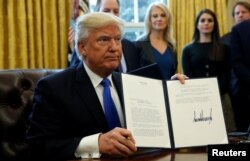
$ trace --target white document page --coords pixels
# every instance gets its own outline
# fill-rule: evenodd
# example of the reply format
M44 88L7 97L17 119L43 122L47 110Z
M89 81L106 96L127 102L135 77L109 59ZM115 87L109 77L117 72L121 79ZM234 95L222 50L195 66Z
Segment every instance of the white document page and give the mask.
M170 148L171 144L170 143L169 134L165 104L162 82L161 80L152 79L136 76L126 74L122 74L122 79L124 99L125 111L127 129L131 130L132 133L135 138L137 147L149 147Z
M167 81L167 85L168 93L169 103L171 114L174 138L175 147L179 147L196 146L212 144L221 144L228 143L228 141L224 118L218 85L216 78L206 78L204 79L190 79L185 81L185 84L180 84L179 80L175 81Z

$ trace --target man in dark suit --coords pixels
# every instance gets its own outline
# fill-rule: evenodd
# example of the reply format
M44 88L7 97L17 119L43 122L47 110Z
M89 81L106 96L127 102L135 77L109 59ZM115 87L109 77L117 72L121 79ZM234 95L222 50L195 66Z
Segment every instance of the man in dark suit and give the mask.
M236 25L246 20L250 19L250 3L248 2L242 1L237 1L233 7L232 14ZM231 70L230 87L230 92L229 92L231 100L233 111L236 111L236 114L239 107L238 107L240 103L240 100L238 100L239 96L238 95L238 90L239 88L237 75L236 77L235 73L233 69ZM226 45L230 48L231 35L231 31L221 37L221 39L222 43ZM235 115L234 117L236 117Z
M240 105L239 105L237 110L235 110L235 115L236 125L238 129L238 131L247 131L247 129L250 124L249 112L248 112L250 105L250 62L250 44L249 46L250 38L250 20L247 20L237 25L232 29L231 42L231 55L232 65L233 69L239 80L239 96L240 102L239 100Z
M79 17L77 24L75 36L76 36L77 50L83 60L76 66L67 69L59 73L47 77L39 81L35 90L33 111L30 117L30 128L27 135L30 151L30 160L67 160L79 158L98 158L102 154L107 154L117 156L128 156L132 154L136 151L135 141L130 131L124 128L124 122L121 98L121 73L111 73L119 66L122 52L121 46L122 26L122 20L116 16L104 13L98 13L96 12L83 15ZM104 87L100 84L105 77L110 81L110 89L118 115L120 121L121 127L110 129L104 112L103 93Z
M137 49L134 44L130 41L124 38L122 40L122 53L121 64L117 70L117 71L125 73L131 71L135 69L140 68L140 62L139 64L140 58ZM119 0L97 0L96 6L95 9L96 12L102 12L111 13L115 15L115 16L119 16ZM74 52L71 59L70 66L73 66L79 63L80 61L76 52Z
M235 25L236 25L246 20L250 19L250 6L249 2L241 1L237 1L239 2L236 2L233 8L232 13L233 19L234 17ZM231 32L229 32L227 33L221 37L221 40L223 44L230 46Z

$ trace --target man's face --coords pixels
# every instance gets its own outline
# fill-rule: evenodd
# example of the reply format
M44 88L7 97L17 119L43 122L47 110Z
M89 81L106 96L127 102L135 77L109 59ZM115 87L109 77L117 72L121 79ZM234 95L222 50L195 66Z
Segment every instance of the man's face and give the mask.
M78 43L79 52L83 55L84 59L84 63L94 72L98 74L99 76L104 77L110 74L113 70L117 69L120 63L122 51L121 40L122 34L119 27L115 25L111 25L97 29L94 29L90 31L88 38L83 42Z
M243 21L250 19L250 13L245 7L241 5L237 5L234 10L234 15L235 23L237 24Z
M100 5L100 9L99 12L102 12L111 13L117 16L119 16L119 6L117 2L117 0L102 0Z

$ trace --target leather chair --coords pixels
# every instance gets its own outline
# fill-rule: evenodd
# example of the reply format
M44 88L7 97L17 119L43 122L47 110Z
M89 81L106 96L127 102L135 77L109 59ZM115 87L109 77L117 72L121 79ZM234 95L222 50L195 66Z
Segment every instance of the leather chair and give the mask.
M38 80L48 75L61 71L63 69L16 69L12 70L0 70L0 156L1 160L24 160L26 155L27 145L25 140L26 136L26 132L28 127L28 118L31 111L34 89Z

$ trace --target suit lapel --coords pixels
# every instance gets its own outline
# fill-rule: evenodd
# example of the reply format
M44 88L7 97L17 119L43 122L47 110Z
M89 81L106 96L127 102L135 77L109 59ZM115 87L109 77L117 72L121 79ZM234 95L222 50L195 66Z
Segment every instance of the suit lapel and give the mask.
M142 48L143 56L144 54L145 59L150 61L151 63L155 63L156 61L152 53L152 51L151 47L152 47L150 43L150 41L148 37L149 36L145 36L139 40L138 40L137 44L138 43L137 45Z
M118 95L122 108L123 112L124 112L124 106L123 97L122 82L121 77L121 73L115 72L113 72L112 75L112 79L115 87L117 91Z
M90 79L85 70L82 63L80 63L80 64L77 68L76 81L77 83L76 90L84 103L83 106L87 108L96 120L102 129L102 132L106 132L108 130L108 126L106 120L102 107L95 90L92 84Z
M153 63L155 63L156 62L154 57L153 56L150 42L148 41L144 41L146 42L142 42L142 47L146 58L148 59Z
M130 61L126 61L129 60L130 60L129 55L130 55L129 52L130 52L128 48L126 47L128 47L127 43L125 39L122 39L122 46L123 56L124 56L127 67L128 72L130 69Z

